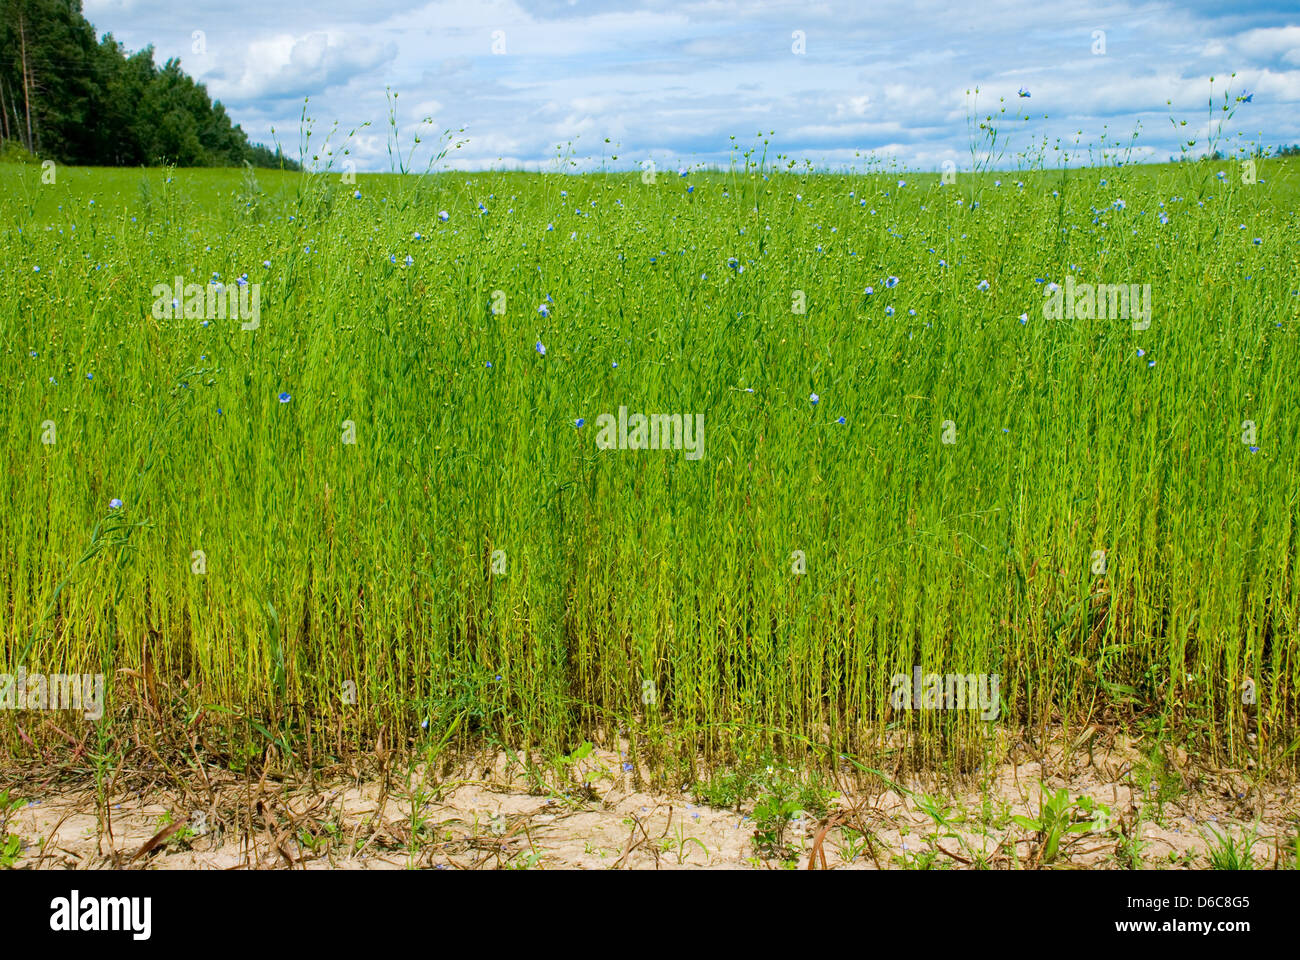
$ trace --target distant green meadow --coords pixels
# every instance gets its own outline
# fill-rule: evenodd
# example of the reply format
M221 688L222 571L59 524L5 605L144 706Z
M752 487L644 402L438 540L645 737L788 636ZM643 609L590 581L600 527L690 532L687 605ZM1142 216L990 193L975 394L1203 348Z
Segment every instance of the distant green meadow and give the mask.
M753 744L816 764L891 754L914 765L972 765L999 735L1101 724L1156 731L1201 756L1268 769L1294 767L1300 675L1296 528L1300 523L1300 257L1296 167L1260 160L1254 184L1234 162L963 175L806 174L772 171L549 174L326 175L202 170L107 170L0 167L0 457L0 673L103 675L107 703L98 722L70 709L29 710L14 684L0 698L0 750L28 758L72 735L101 745L129 731L189 750L185 727L236 766L268 748L313 761L373 748L377 738L435 748L484 742L545 753L629 735L633 757L655 765L727 757Z

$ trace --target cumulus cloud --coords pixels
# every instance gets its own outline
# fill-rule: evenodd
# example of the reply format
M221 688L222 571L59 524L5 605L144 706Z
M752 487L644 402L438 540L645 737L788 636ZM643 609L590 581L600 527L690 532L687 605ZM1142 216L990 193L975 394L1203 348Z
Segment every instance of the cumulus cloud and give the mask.
M396 49L393 43L367 37L325 32L315 32L300 36L282 34L252 39L240 50L208 55L217 57L216 67L203 75L213 96L236 106L250 101L284 99L327 94L331 88L344 85L354 76L366 74L392 58Z
M1245 32L1234 39L1234 45L1237 50L1256 61L1276 59L1290 65L1300 67L1300 26L1254 29Z

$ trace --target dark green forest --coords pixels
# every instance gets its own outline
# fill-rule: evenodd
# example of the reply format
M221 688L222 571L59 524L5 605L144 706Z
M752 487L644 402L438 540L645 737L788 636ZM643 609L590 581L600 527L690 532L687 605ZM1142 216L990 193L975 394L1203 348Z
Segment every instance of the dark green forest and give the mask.
M248 163L258 167L300 169L297 163L262 145L250 143L240 126L233 123L220 102L212 102L205 88L182 71L179 59L170 59L160 69L154 63L152 45L131 54L108 33L97 42L94 27L83 17L81 0L0 0L0 154L14 152L12 144L39 158L72 165L123 166L174 164L181 166L233 166Z

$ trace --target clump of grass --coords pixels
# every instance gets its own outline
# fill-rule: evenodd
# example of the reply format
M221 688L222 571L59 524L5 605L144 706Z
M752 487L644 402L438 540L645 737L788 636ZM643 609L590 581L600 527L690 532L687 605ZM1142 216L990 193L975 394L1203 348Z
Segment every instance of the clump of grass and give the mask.
M0 795L0 869L8 869L14 866L22 852L24 845L21 837L8 832L9 822L14 812L22 806L23 802L20 798L10 796L10 790L1 790Z
M770 753L755 754L746 752L736 765L716 770L695 784L693 793L696 802L719 808L741 811L745 804L752 801L752 808L747 817L753 824L752 841L756 855L788 861L794 856L787 837L792 825L816 821L827 813L829 801L836 795L817 771L800 771L782 763L778 757Z
M1254 870L1256 866L1253 848L1258 836L1257 830L1253 828L1243 829L1240 837L1234 837L1231 832L1221 833L1212 827L1207 830L1205 837L1208 845L1207 855L1211 868L1215 870Z

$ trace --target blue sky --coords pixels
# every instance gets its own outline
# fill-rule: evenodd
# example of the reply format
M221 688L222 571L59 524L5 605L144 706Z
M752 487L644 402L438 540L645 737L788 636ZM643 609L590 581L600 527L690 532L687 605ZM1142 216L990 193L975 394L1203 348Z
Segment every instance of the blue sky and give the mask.
M998 124L1009 145L998 166L1013 168L1019 155L1046 151L1046 163L1088 161L1087 147L1134 144L1132 160L1163 160L1178 153L1179 140L1207 138L1210 89L1252 95L1222 132L1224 143L1300 144L1300 6L1295 2L1135 3L984 0L976 4L921 2L727 2L723 0L489 0L422 4L408 0L229 0L176 4L171 0L84 0L84 12L100 34L111 32L132 51L153 43L158 63L177 56L255 141L271 143L271 127L289 155L298 156L303 98L310 97L314 149L338 122L330 144L338 156L346 146L359 171L389 170L387 87L396 93L403 156L417 134L424 138L413 164L423 170L443 129L461 130L465 143L443 162L448 167L557 169L561 153L583 171L602 164L628 169L650 159L661 169L728 161L734 144L745 150L767 138L769 161L777 154L827 167L867 169L868 162L937 171L947 160L964 170L971 166L969 118L1008 109Z

